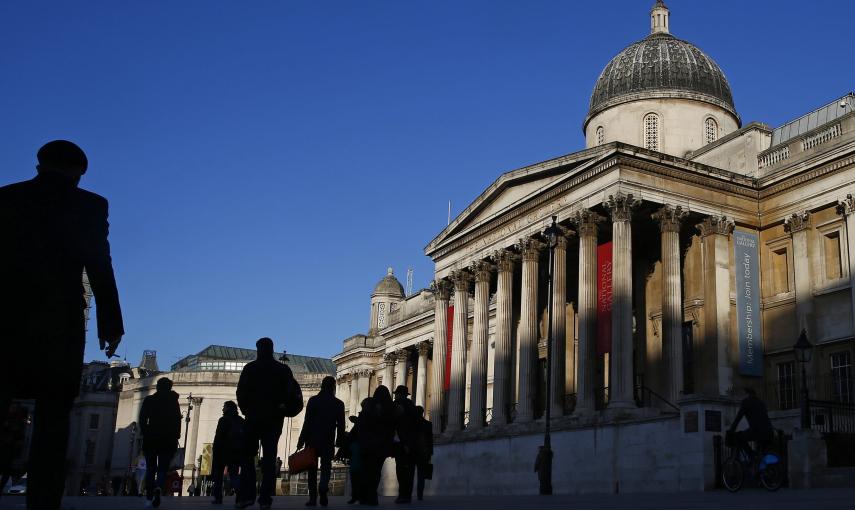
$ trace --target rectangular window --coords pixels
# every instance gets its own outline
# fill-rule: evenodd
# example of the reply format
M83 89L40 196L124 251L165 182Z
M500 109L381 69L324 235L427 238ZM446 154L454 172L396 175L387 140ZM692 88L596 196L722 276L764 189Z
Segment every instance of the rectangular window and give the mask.
M85 444L84 461L84 465L91 465L95 463L95 454L96 446L95 442L91 440L87 440Z
M796 407L796 387L794 374L795 372L795 362L786 362L778 365L778 403L781 410L791 409Z
M841 352L830 355L831 366L833 400L844 403L853 403L852 392L851 361L850 352Z
M772 262L772 268L773 288L774 294L782 294L790 292L789 279L789 272L788 251L786 247L772 250L771 254Z
M834 280L843 277L841 258L840 231L836 230L822 234L822 239L824 244L825 266L825 275L827 280Z
M100 416L97 414L90 414L89 418L89 429L98 429L99 425Z

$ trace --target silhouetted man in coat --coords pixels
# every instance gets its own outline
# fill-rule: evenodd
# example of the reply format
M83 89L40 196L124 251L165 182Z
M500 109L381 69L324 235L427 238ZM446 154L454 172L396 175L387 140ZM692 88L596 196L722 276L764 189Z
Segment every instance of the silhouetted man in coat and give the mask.
M226 401L223 406L223 416L219 419L216 430L213 445L212 474L214 503L221 504L223 497L223 479L224 469L228 469L231 485L238 495L239 501L239 479L238 475L243 446L245 442L245 426L244 419L239 416L237 404L232 401Z
M395 428L398 440L395 446L394 453L396 464L396 472L399 489L399 494L396 503L410 503L412 497L413 481L415 466L415 456L418 444L419 435L418 418L414 403L408 397L409 393L406 386L400 385L395 388Z
M258 501L262 509L270 508L275 487L275 466L278 442L286 415L292 415L288 408L294 405L294 384L299 394L299 388L289 367L274 359L273 341L269 338L261 338L257 343L257 359L249 363L243 369L237 386L237 400L246 422L246 447L241 468L240 497L237 507L244 508L254 504L256 496L256 474L253 462L260 441L262 450L261 483ZM302 396L299 403L302 409Z
M181 432L181 413L178 401L179 395L172 390L172 381L166 377L158 379L155 393L146 397L143 402L139 417L140 430L143 441L143 450L146 460L146 496L155 508L160 505L161 495L165 488L166 475L178 446L178 442Z
M69 433L69 413L80 386L85 340L83 273L85 268L97 305L97 326L100 343L109 358L113 355L124 332L108 242L107 199L76 187L89 164L82 150L71 142L58 140L48 143L38 151L37 177L0 188L0 347L3 353L0 369L0 421L4 420L12 398L35 399L34 421L29 455L27 508L52 510L60 507L65 477L64 465Z
M415 462L417 483L416 487L417 497L418 500L423 500L425 480L432 478L432 469L431 460L433 453L433 438L432 423L424 417L424 408L421 406L416 406L418 433L417 447L415 455Z
M315 506L320 493L320 506L327 506L331 465L336 443L342 443L345 434L344 403L339 399L335 397L335 378L328 376L322 380L320 392L309 399L306 408L305 420L299 438L297 448L301 449L305 445L314 449L320 461L321 476L319 487L317 477L317 466L308 470L308 478L309 500L306 506Z

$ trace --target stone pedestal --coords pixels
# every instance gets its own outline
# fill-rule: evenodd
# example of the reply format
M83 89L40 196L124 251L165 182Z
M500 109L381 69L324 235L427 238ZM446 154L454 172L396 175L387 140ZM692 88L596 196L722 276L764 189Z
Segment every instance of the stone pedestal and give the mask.
M816 431L796 429L793 433L793 439L788 442L788 475L791 489L807 489L820 486L820 478L828 465L826 444L821 437L820 433Z

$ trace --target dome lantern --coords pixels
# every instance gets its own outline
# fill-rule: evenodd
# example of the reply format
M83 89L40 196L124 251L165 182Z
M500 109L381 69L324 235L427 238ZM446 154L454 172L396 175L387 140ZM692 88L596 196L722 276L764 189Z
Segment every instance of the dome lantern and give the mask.
M651 34L663 33L667 34L670 33L669 26L669 16L670 12L663 0L657 0L651 11Z

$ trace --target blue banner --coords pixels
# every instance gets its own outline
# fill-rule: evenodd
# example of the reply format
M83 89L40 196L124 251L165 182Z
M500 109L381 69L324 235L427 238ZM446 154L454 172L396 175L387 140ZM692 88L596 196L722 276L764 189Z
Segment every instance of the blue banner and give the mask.
M759 278L759 242L756 234L736 230L733 235L734 243L736 272L736 301L738 341L740 356L740 374L746 376L763 376L763 345L762 341Z

